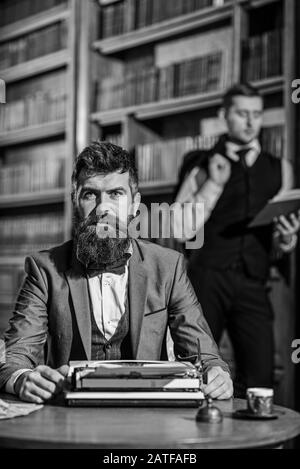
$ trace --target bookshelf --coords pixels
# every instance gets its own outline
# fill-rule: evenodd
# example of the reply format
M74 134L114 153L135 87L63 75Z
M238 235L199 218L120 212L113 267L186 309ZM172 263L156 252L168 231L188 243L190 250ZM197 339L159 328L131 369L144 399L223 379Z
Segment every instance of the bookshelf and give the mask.
M16 220L23 231L27 217L36 230L36 236L21 245L19 240L9 246L0 245L0 332L23 274L22 267L26 252L46 244L47 217L57 217L52 242L68 239L71 232L72 209L70 197L70 184L73 156L94 138L107 139L135 152L141 178L140 187L144 203L171 201L179 167L184 153L193 148L208 148L223 128L217 116L224 89L243 78L248 78L264 95L266 108L262 141L276 156L290 159L293 164L296 151L296 111L290 100L290 85L295 76L295 22L296 0L40 0L3 0L0 5L0 75L7 83L7 104L0 107L0 181L6 181L0 188L0 224L5 221L6 240L16 228L8 224ZM285 344L276 350L277 391L283 404L293 405L293 375L289 355L290 337L294 338L295 308L293 300L294 275L288 285L276 274L271 282L271 298L275 306L277 344ZM41 159L47 161L61 161L50 168L38 164ZM160 239L161 244L176 248L176 243ZM40 181L40 187L33 182Z
M24 258L30 252L54 245L70 237L71 223L70 177L74 152L75 130L76 60L77 49L76 30L78 22L78 0L43 0L36 2L25 0L3 1L0 6L0 77L6 81L7 101L0 109L0 302L0 336L5 328L19 287L24 276Z
M81 141L85 143L92 137L118 137L125 147L132 148L140 144L160 142L176 135L180 138L187 136L197 136L202 126L202 121L215 116L225 88L232 83L246 78L261 90L266 99L266 110L279 107L288 108L288 104L285 100L285 82L289 68L284 68L285 52L283 47L289 34L283 19L293 2L279 0L225 1L173 2L173 14L167 2L163 11L158 14L156 0L132 0L102 1L94 2L90 1L86 21L91 25L88 40L82 49L79 63L90 64L89 75L82 76L78 90L82 97L83 115L89 117L90 122ZM156 196L161 188L164 192L173 185L169 178L165 181L153 181L152 192L150 182L143 182L144 194ZM193 74L199 76L208 73L208 81L201 90L196 89ZM259 14L268 15L269 19L264 27L264 21L257 27L257 18ZM221 54L220 63L213 66L208 62L215 54ZM165 80L173 83L165 92L165 96L160 96L160 91L165 85ZM270 127L264 138L275 139ZM171 126L178 120L172 135ZM144 69L142 74L137 73L138 69ZM278 126L275 118L274 131ZM285 147L285 155L290 154Z
M261 137L264 146L280 158L287 158L294 162L295 149L293 131L294 119L289 87L294 75L295 14L296 2L291 0L172 1L166 1L158 13L156 0L89 0L81 10L82 36L79 55L78 103L76 145L79 150L93 138L110 139L135 152L139 169L142 198L144 203L171 201L176 181L176 174L181 163L180 146L184 141L188 150L209 144L204 138L199 144L199 136L213 139L224 130L216 115L224 89L234 83L246 78L261 91L265 98L264 126ZM293 404L293 375L287 350L294 325L295 309L293 302L293 280L287 285L279 275L270 284L272 301L275 309L276 339L276 386L278 399L285 404ZM212 86L197 90L193 81L195 73L208 76ZM201 58L221 54L220 64L212 72ZM223 354L231 361L230 348L223 343ZM289 311L290 319L288 324L284 320L282 311ZM174 243L161 240L162 244L177 248ZM159 95L163 87L166 96ZM172 83L171 87L166 87L166 82Z

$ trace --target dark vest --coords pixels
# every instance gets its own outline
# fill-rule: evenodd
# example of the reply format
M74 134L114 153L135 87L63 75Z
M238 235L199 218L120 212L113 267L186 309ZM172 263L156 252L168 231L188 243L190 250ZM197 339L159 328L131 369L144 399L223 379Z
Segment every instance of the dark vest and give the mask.
M250 229L247 225L272 197L280 190L282 181L281 166L281 161L266 153L262 152L252 167L244 168L241 162L231 162L231 177L225 186L224 190L204 228L204 246L199 250L190 250L190 272L196 274L197 267L201 265L218 269L223 269L241 267L252 278L265 279L268 273L270 253L272 246L272 225L259 228Z
M93 312L91 311L92 339L91 360L109 360L132 359L131 345L129 333L129 318L128 305L120 320L113 336L108 341L99 329L96 323Z

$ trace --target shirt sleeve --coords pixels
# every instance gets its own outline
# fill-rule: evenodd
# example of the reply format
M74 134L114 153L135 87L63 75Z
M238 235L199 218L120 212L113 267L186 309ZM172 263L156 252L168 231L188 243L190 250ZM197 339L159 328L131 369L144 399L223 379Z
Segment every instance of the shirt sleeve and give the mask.
M297 238L298 238L296 234L293 235L289 243L285 244L280 242L280 233L274 228L273 235L273 247L275 258L281 257L281 255L285 253L289 253L293 251L297 244ZM293 167L290 161L286 159L282 159L282 185L280 190L278 194L282 193L293 188L294 182L294 178Z
M223 188L207 177L204 178L200 168L194 168L184 181L182 186L175 201L173 234L175 233L174 237L182 242L193 238L197 232L201 229L210 216L223 191ZM193 204L193 210L187 210L183 216L183 211L187 202ZM182 228L182 222L183 218L185 219L184 230ZM181 238L175 235L182 233ZM203 181L199 188L199 180Z
M28 371L33 371L30 369L21 369L12 373L11 377L9 379L6 383L5 388L5 392L13 394L16 394L15 389L14 387L17 380L21 375Z
M286 159L282 159L282 185L279 194L288 190L292 189L294 182L293 166L292 165L290 161Z

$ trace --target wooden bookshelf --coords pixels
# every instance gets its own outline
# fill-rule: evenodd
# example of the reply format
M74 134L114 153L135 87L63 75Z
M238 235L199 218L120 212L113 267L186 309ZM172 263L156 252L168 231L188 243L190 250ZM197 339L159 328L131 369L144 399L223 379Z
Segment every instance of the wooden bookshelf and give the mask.
M6 217L10 220L20 216L23 224L22 217L33 217L38 230L39 221L50 223L47 217L53 217L58 228L60 238L63 231L65 240L69 239L71 231L72 211L70 193L70 179L75 151L75 93L79 21L78 15L80 0L69 0L63 4L40 12L0 28L0 43L7 43L12 51L16 50L18 55L13 56L7 63L21 62L1 70L1 77L5 80L7 87L7 102L10 106L8 113L9 120L2 128L14 128L10 123L17 112L13 102L24 101L24 117L30 106L31 120L24 119L24 123L32 121L33 125L0 132L0 163L3 168L14 168L15 164L19 169L12 169L16 178L14 184L20 180L23 169L27 166L23 188L31 183L29 177L39 172L30 172L35 163L44 158L48 164L50 158L63 160L62 167L49 165L50 170L59 171L59 175L53 172L53 177L40 173L40 192L37 183L32 184L36 190L32 192L18 192L9 194L7 189L0 197L0 223L5 223ZM16 256L13 249L15 240L14 239L8 249L4 246L0 253L0 266L3 273L11 276L16 288L20 285L16 280L23 269L25 257L34 246L22 247L22 253L17 253L18 245L16 244ZM43 53L38 43L39 32L45 30L44 37L52 39L54 31L61 31L59 41L53 41L53 46L45 48L44 55L34 56ZM13 306L14 295L9 298L0 284L0 315L5 311L9 312ZM35 111L40 109L42 103L46 111L41 113L41 121L37 120ZM32 40L36 52L28 54L25 48L30 46ZM43 239L36 236L36 250L42 247ZM55 177L59 178L59 184L53 183ZM67 85L66 95L64 91L65 81ZM1 328L5 321L0 318ZM36 57L26 61L25 57ZM20 37L24 44L18 43ZM23 123L20 117L19 124ZM50 189L52 183L54 188ZM57 148L60 153L56 153Z
M97 40L93 42L93 46L94 50L98 51L102 54L107 55L116 53L150 43L157 42L170 37L186 33L193 30L202 28L231 18L233 10L232 7L234 2L229 2L219 7L213 7L205 8L195 12L178 17L169 19L153 25L125 34L101 40Z
M34 206L44 205L64 202L65 190L60 188L45 191L37 192L39 191L28 193L19 193L11 195L0 195L0 209L9 208L19 207Z
M5 69L1 71L1 77L7 84L15 81L22 80L32 77L36 75L48 72L68 65L70 59L68 50L60 50L60 51L45 55L29 61L21 63L12 67Z
M64 5L59 5L51 9L48 9L35 15L30 16L25 18L21 20L0 28L0 41L4 41L9 40L21 35L26 34L50 25L57 22L70 18L70 10Z
M237 0L237 4L238 3L245 6L247 8L260 8L266 5L274 3L279 1L281 0Z
M195 95L186 96L181 98L171 99L162 101L158 101L151 103L147 103L135 106L131 106L126 108L113 109L109 111L97 112L91 114L91 121L96 122L102 125L114 125L122 122L127 115L131 115L140 120L153 119L160 117L194 110L219 105L221 102L222 92L213 92L211 93L203 93Z
M262 94L264 95L276 93L284 91L283 90L285 80L283 76L278 76L276 77L272 77L261 80L253 81L251 84L259 89Z
M59 120L25 128L0 134L0 148L3 147L34 141L45 139L47 139L50 137L56 137L61 135L65 133L66 129L66 120Z

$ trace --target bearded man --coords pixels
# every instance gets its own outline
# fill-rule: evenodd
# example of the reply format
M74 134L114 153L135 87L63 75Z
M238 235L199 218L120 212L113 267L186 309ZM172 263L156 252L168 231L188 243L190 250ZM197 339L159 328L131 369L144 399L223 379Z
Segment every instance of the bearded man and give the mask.
M186 275L183 256L176 252L145 241L130 238L128 227L130 222L136 215L140 202L137 174L134 158L122 148L107 142L94 142L80 153L76 160L72 177L73 188L74 222L73 239L60 246L27 257L25 263L26 277L18 298L9 329L5 332L6 361L0 365L0 389L16 394L23 400L38 403L47 401L63 388L69 360L116 360L120 359L167 360L166 336L168 327L174 343L174 354L177 359L193 361L197 355L197 343L200 338L204 366L208 378L203 392L214 398L222 399L231 397L233 388L227 365L221 359L192 287Z

